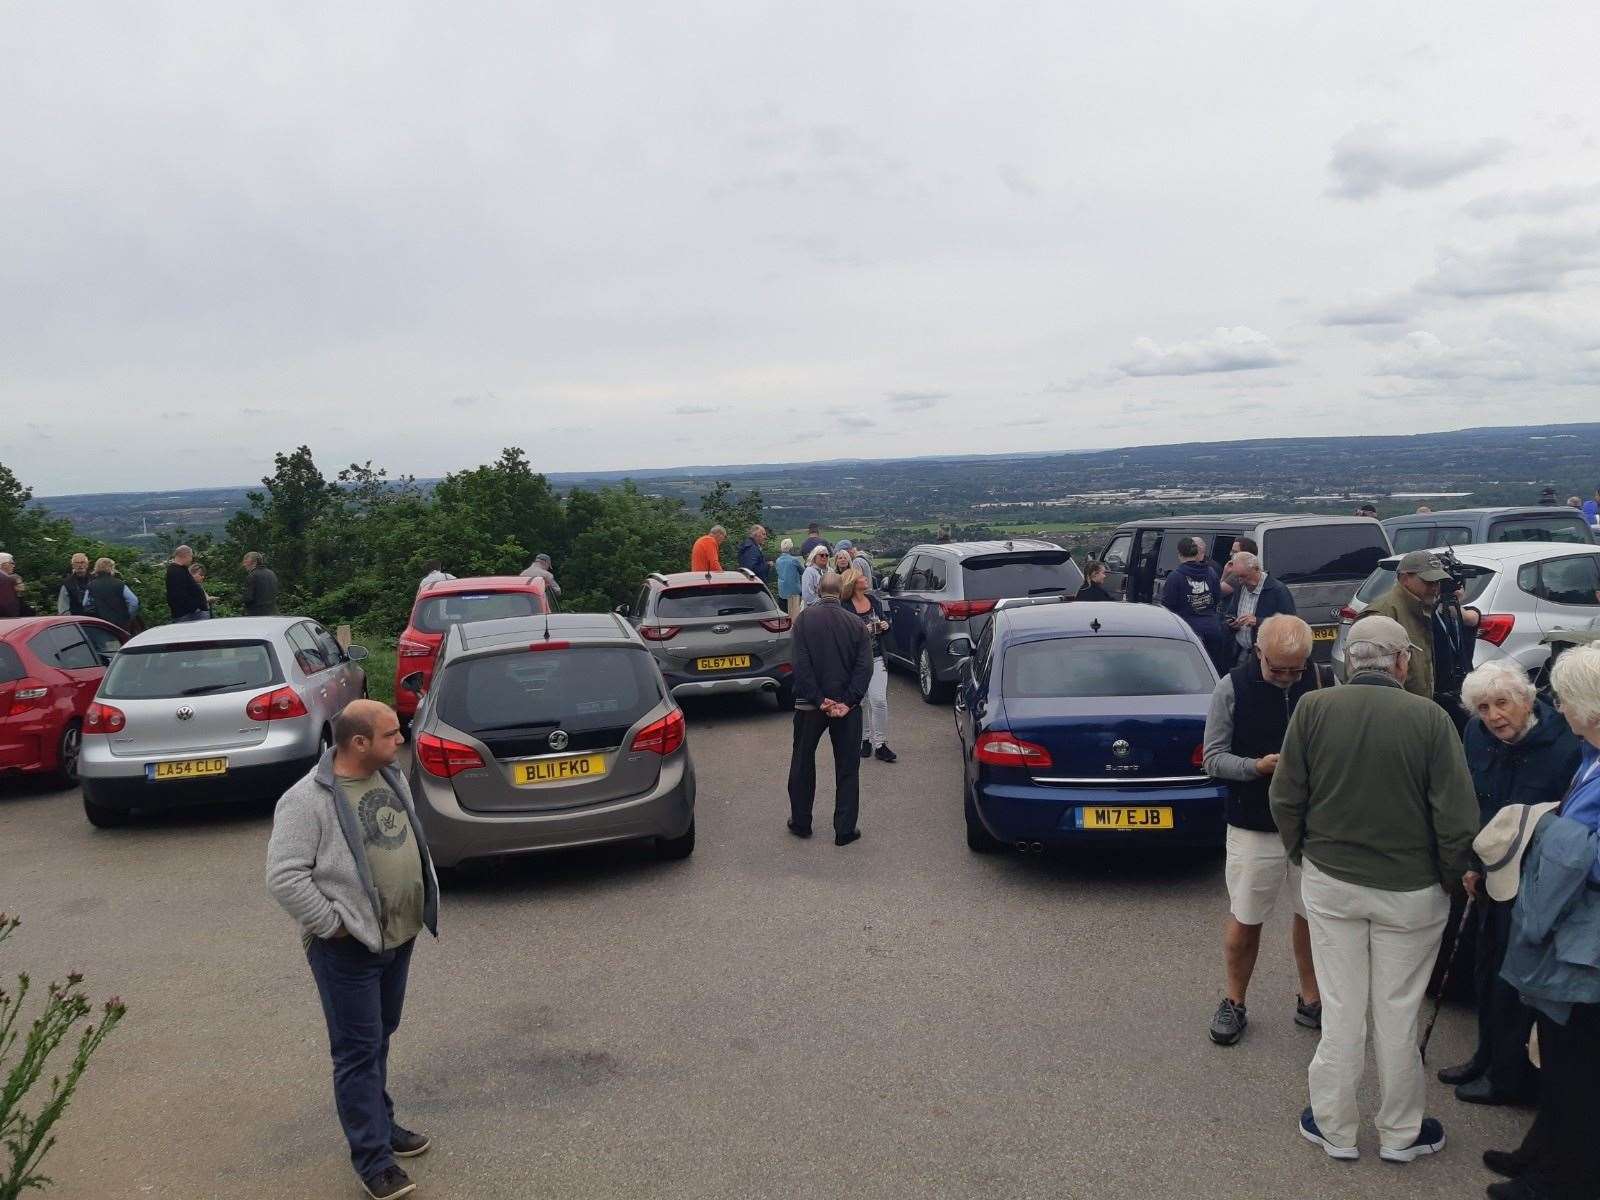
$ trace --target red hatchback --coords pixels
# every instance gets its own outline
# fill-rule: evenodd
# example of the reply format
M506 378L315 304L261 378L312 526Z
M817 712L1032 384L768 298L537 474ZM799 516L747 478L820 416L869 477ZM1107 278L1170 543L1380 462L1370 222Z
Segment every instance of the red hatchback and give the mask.
M431 681L437 651L451 626L468 622L534 615L549 612L543 579L514 576L490 576L454 579L437 583L418 593L408 626L397 641L395 680L395 708L407 737L420 695ZM401 687L401 680L412 673L421 673L423 685L414 691Z
M77 783L82 722L114 653L119 650L126 636L114 625L94 618L74 616L41 616L0 621L0 774L53 772L69 785Z

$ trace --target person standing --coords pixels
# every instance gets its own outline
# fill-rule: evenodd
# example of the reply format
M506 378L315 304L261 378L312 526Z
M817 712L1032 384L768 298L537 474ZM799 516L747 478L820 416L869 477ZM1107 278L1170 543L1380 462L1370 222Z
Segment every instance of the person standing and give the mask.
M727 533L724 527L719 524L712 526L710 530L695 541L691 549L690 571L698 573L721 571L720 556L720 549L727 539Z
M1114 599L1104 587L1107 576L1107 569L1104 563L1090 558L1085 564L1084 575L1085 581L1076 596L1076 600L1091 602L1110 602Z
M85 553L76 553L71 556L69 572L64 576L58 592L56 610L58 615L85 615L88 611L85 606L90 575L89 559Z
M1218 614L1221 601L1220 581L1215 567L1206 559L1204 547L1199 540L1185 535L1178 543L1179 565L1166 577L1161 594L1161 605L1180 616L1197 635L1220 672L1230 669L1233 663L1228 647L1230 643L1223 631Z
M805 563L794 551L794 544L791 538L784 538L780 544L780 553L775 563L778 597L781 606L792 620L798 615L801 607L801 581Z
M398 1124L387 1088L389 1044L400 1023L415 938L424 927L437 937L438 884L427 844L404 774L394 763L403 739L395 711L375 700L351 701L334 721L334 745L278 802L269 843L266 876L269 893L297 923L326 1021L333 1064L336 1106L357 1175L373 1200L395 1200L415 1190L396 1159L423 1154L431 1140Z
M86 588L86 595L92 614L115 625L126 634L132 634L134 619L139 609L139 599L117 574L114 561L108 557L101 557L94 563L94 573Z
M846 568L841 568L841 575L844 569L854 569L862 575L865 589L870 591L873 586L873 574L870 561L859 547L849 539L841 539L836 548L847 555Z
M1596 487L1591 498L1582 502L1581 509L1588 523L1593 527L1600 523L1600 487Z
M772 568L764 553L764 546L769 534L763 525L756 523L749 528L747 539L738 547L737 558L740 567L750 571L765 584L770 584Z
M205 614L208 618L214 616L213 606L216 599L204 590L207 579L207 572L205 566L196 560L189 565L189 574L201 588L205 599Z
M561 589L553 574L551 555L542 552L537 554L529 566L520 573L523 578L531 579L538 578L545 582L545 594L551 600L560 599Z
M454 575L443 570L441 559L434 558L425 561L423 565L424 575L418 585L418 593L440 582L451 581L455 579Z
M265 563L263 555L258 551L248 551L240 561L245 573L241 600L244 615L253 617L277 615L278 577Z
M1234 643L1229 647L1235 662L1246 662L1255 644L1259 626L1274 615L1295 615L1296 605L1288 587L1265 573L1256 554L1248 550L1234 553L1229 565L1229 574L1234 586L1222 603L1221 618Z
M1442 583L1450 577L1436 557L1425 549L1404 554L1397 565L1395 584L1370 604L1357 618L1349 633L1352 637L1361 621L1382 615L1396 621L1405 629L1411 644L1410 663L1404 685L1408 692L1431 700L1434 694L1434 612L1438 606Z
M868 589L866 578L853 567L841 576L841 604L862 621L869 635L872 657L872 674L863 705L864 725L860 751L860 758L876 757L880 761L891 763L897 761L897 755L886 743L888 717L887 672L880 639L889 627L882 601Z
M25 615L26 602L22 594L26 591L26 584L16 572L14 556L7 552L0 552L0 618L14 618Z
M845 846L859 839L859 743L864 725L860 705L870 686L873 668L869 634L861 619L841 607L840 577L831 573L821 581L818 603L802 611L793 628L795 714L788 791L791 813L787 829L798 838L811 837L816 778L815 754L824 732L830 739L835 769L835 804L833 818L836 846Z
M819 546L828 549L828 544L820 535L818 522L812 520L807 527L807 535L801 547L800 555L803 560L809 562L813 551Z
M208 599L203 588L196 582L189 569L194 560L192 548L186 545L176 547L166 567L165 584L170 616L174 622L186 622L210 618Z
M828 573L828 565L829 551L825 545L818 545L812 549L801 582L802 609L818 603L821 582Z
M1374 615L1357 623L1347 637L1348 684L1303 696L1289 724L1269 792L1271 812L1291 861L1302 864L1302 893L1323 1009L1321 1039L1307 1073L1311 1104L1300 1114L1299 1132L1334 1158L1358 1158L1356 1093L1364 1062L1369 1008L1381 1098L1376 1120L1382 1159L1403 1163L1445 1148L1442 1123L1423 1114L1427 1087L1418 1045L1418 1014L1450 906L1445 887L1461 888L1479 818L1473 788L1453 724L1440 706L1403 688L1413 649L1406 629L1388 617Z
M1311 628L1295 615L1276 614L1263 622L1249 658L1219 681L1212 694L1202 747L1205 773L1228 784L1225 876L1230 905L1224 932L1226 990L1208 1029L1213 1044L1236 1044L1247 1028L1247 991L1259 951L1262 927L1285 894L1292 910L1292 944L1299 981L1294 1023L1315 1030L1321 1023L1321 1002L1312 960L1310 934L1301 897L1301 869L1289 859L1270 810L1269 791L1289 722L1302 697L1317 687L1317 676L1308 666L1313 647Z

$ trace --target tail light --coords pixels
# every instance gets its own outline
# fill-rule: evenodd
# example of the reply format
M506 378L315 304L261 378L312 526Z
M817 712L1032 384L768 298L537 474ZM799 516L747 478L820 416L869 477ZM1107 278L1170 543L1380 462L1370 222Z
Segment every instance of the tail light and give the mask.
M639 626L639 632L645 640L656 641L666 641L676 636L680 631L680 627L662 626L647 626Z
M791 619L785 616L775 618L763 619L760 623L767 631L776 633L790 631L792 624Z
M431 657L435 654L437 648L427 643L407 638L400 638L396 646L398 656L402 658Z
M1476 637L1497 647L1501 646L1512 632L1515 621L1515 614L1485 614L1480 617Z
M94 701L85 713L84 728L86 732L97 734L112 734L122 731L126 725L125 714L117 708Z
M451 778L464 771L485 766L477 751L472 747L428 733L420 733L415 740L415 751L418 761L429 774L442 778Z
M1191 755L1191 765L1198 769L1204 767L1204 762L1205 756L1203 743L1195 745Z
M941 602L939 608L946 619L959 620L991 612L999 601L993 599L981 600Z
M984 733L978 738L975 748L975 754L978 760L991 765L1011 767L1048 768L1054 763L1048 750L1044 747L1016 737L1007 731L996 730Z
M681 710L675 710L641 730L636 736L631 747L632 752L650 752L665 756L674 752L684 744L686 733L685 719Z
M1359 615L1353 607L1347 605L1341 607L1338 611L1338 617L1343 622L1353 623Z
M529 652L535 652L570 649L570 642L563 640L552 640L533 643L528 646Z
M8 715L16 716L31 710L47 707L49 688L39 680L29 677L25 677L16 681L16 687L12 694Z
M291 687L285 686L257 696L247 702L245 712L250 719L263 722L307 716L308 710L296 691Z

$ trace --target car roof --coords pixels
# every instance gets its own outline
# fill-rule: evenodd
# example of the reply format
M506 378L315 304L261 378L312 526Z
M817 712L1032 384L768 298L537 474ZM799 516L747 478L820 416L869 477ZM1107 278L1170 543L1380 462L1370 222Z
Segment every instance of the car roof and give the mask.
M1403 514L1384 519L1383 523L1386 527L1403 523L1431 523L1443 517L1478 516L1543 516L1554 514L1572 517L1587 522L1581 510L1568 508L1564 506L1505 506L1501 507L1487 506L1435 510L1430 513Z
M70 622L87 621L113 629L114 625L88 614L40 614L27 617L0 619L0 640L8 640L13 637L26 637L49 626Z
M529 578L518 575L501 575L497 576L467 577L441 581L424 588L419 594L429 596L489 591L509 592L514 591L535 591L542 594L546 588L542 578Z
M647 578L663 587L710 586L741 584L760 584L760 580L750 572L741 569L710 572L697 572L653 573Z
M1159 606L1118 602L1091 602L1070 601L1060 603L1036 604L1012 608L1001 608L996 611L997 636L1004 638L1042 634L1053 636L1143 636L1188 639L1188 627L1177 615ZM1092 626L1099 622L1098 630Z
M906 553L925 553L957 558L965 558L1018 552L1022 553L1040 551L1063 551L1063 547L1045 540L1029 538L1017 538L1006 540L997 540L950 543L928 543L915 545Z
M1494 543L1478 543L1428 548L1431 553L1441 553L1448 549L1463 561L1476 565L1502 566L1550 557L1585 553L1600 554L1600 546L1575 542L1498 542ZM1404 554L1391 554L1379 560L1379 568L1398 563Z
M304 616L263 616L259 617L232 617L165 624L138 634L126 644L130 649L158 645L227 640L268 640L278 638L290 627L314 619Z
M547 616L538 614L460 623L452 628L452 637L459 642L461 650L469 652L516 644L529 644L541 641L634 641L636 637L629 626L617 616L607 613L554 613Z
M1349 515L1248 513L1220 514L1141 518L1119 524L1118 530L1137 528L1187 528L1206 529L1236 525L1247 528L1253 528L1265 524L1288 526L1377 523L1375 518Z

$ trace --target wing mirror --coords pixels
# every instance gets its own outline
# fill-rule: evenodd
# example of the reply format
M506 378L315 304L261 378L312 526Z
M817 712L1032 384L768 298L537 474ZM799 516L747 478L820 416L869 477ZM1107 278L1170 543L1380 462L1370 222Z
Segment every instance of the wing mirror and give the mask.
M613 611L617 615L624 618L631 617L631 606L627 603L623 603L616 606Z
M360 662L366 660L369 656L369 650L364 646L357 644L352 644L345 649L345 655L348 660L354 662Z
M424 680L422 672L416 671L407 674L400 679L400 687L406 691L418 695L422 695Z

